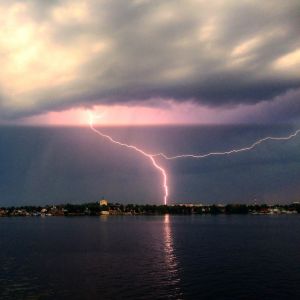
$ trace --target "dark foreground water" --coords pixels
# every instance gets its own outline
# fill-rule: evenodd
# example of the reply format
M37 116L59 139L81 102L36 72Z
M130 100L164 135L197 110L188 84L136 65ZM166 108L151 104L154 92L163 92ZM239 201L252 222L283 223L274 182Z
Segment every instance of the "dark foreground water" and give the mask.
M142 217L92 217L0 218L0 299L300 299L300 216L250 216L168 216Z

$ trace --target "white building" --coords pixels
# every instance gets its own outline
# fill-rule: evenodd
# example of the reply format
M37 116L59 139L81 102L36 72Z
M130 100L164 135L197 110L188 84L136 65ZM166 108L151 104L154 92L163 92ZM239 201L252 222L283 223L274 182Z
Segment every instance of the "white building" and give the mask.
M107 206L108 205L108 201L104 199L102 199L99 201L99 205L102 206Z

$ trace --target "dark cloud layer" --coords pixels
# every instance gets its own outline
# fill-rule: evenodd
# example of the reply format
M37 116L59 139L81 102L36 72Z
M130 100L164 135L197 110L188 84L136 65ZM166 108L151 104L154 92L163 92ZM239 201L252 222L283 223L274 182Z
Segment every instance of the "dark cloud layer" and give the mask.
M156 104L165 99L180 101L189 101L214 107L231 105L281 102L285 106L284 100L280 101L278 97L294 89L300 88L300 38L298 30L300 25L300 2L295 0L283 1L278 0L268 1L196 1L190 0L166 1L128 0L92 1L62 1L34 1L28 2L8 1L0 1L0 11L3 18L0 22L1 27L0 42L1 62L3 73L0 77L0 116L4 118L17 117L73 107L105 103L112 104L116 103L145 105L150 99L159 99ZM280 111L289 114L288 108Z
M294 90L278 96L274 98L274 100L270 102L268 101L264 101L252 106L250 106L243 110L240 114L239 121L250 122L278 122L299 121L300 111L300 107L299 103L300 97L300 89Z

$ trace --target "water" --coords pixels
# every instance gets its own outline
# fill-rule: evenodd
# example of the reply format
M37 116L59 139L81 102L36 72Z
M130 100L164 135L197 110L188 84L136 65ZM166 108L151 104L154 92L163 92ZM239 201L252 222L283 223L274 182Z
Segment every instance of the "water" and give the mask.
M7 299L300 299L300 274L299 270L300 260L300 216L222 216L138 216L94 217L0 218L0 225L0 299Z

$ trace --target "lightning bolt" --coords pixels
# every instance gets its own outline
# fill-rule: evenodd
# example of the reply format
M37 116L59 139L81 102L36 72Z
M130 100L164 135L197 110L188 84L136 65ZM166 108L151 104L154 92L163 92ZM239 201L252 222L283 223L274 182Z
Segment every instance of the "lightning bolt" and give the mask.
M110 136L101 132L94 127L94 118L93 114L89 111L89 126L91 130L101 137L106 139L113 143L118 145L122 147L128 148L137 152L149 159L153 166L155 168L161 173L163 181L162 180L162 184L164 191L164 204L166 205L167 203L169 191L168 190L168 186L167 182L168 182L167 174L163 167L158 164L154 157L158 156L156 155L158 154L150 154L135 146L126 144L118 141L114 139Z
M212 156L218 156L229 155L247 151L249 151L255 148L261 144L268 141L272 140L279 141L285 140L289 140L295 137L299 134L300 130L300 128L293 133L287 136L281 137L275 137L269 136L258 140L249 146L243 148L233 149L227 151L221 152L212 152L204 154L182 154L173 156L169 156L163 153L160 153L153 156L161 156L166 159L169 160L173 160L183 158L191 158L200 159Z
M212 156L219 156L230 155L242 152L250 151L252 150L261 144L271 140L276 141L290 140L295 137L300 133L300 128L293 133L287 136L279 137L268 136L264 138L258 140L249 146L241 148L233 149L227 151L221 152L212 152L204 154L183 154L171 156L167 155L163 153L154 154L150 154L135 146L126 144L118 141L114 139L110 136L101 132L94 127L93 122L94 118L93 114L89 111L89 125L92 131L93 131L98 135L104 138L117 145L131 149L141 154L145 157L149 159L154 167L161 173L163 180L162 184L164 191L164 203L166 206L169 192L168 187L168 183L167 185L168 180L166 171L159 165L155 159L156 157L160 156L167 160L172 160L184 158L189 158L200 159ZM100 117L104 116L102 114Z

